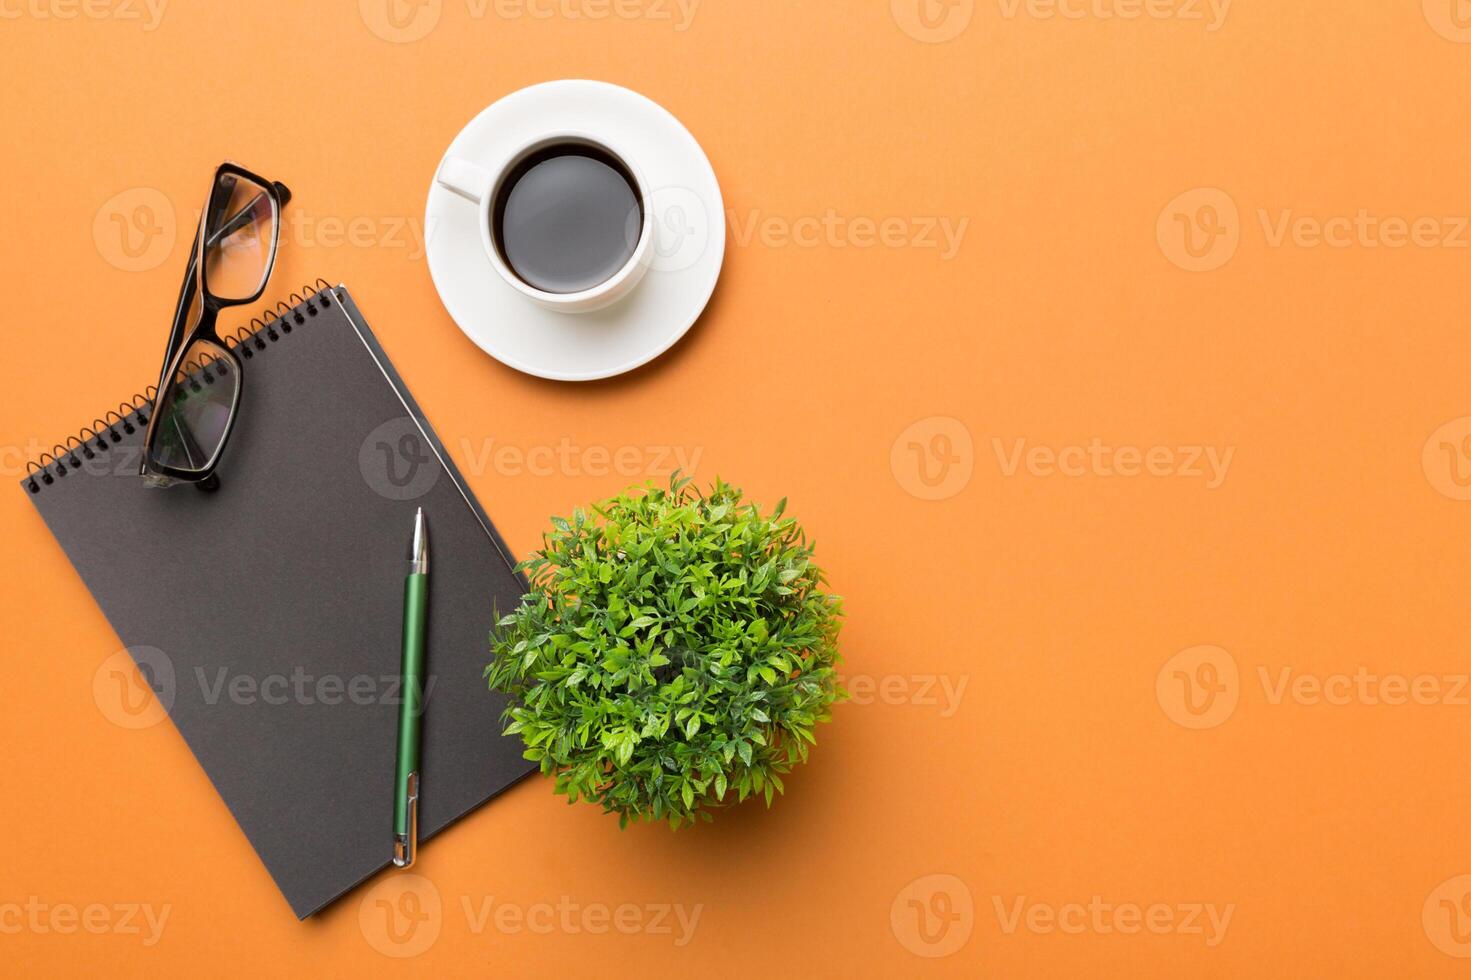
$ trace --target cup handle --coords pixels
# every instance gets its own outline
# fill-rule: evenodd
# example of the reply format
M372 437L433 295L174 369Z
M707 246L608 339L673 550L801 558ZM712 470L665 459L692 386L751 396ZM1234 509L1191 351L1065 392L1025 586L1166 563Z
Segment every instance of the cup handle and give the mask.
M492 172L482 167L461 158L447 158L442 164L436 178L437 183L454 193L476 204L480 204L489 192L492 179Z

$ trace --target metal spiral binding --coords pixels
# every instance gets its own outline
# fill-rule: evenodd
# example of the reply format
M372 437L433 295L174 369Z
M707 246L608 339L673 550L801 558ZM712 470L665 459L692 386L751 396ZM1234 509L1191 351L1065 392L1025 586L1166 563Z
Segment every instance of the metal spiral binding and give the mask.
M83 460L91 460L121 441L124 434L133 434L146 425L158 394L157 386L148 385L145 389L93 421L27 464L24 483L31 494L39 493L43 485L49 486L70 472L82 470ZM225 346L247 360L279 341L281 337L331 305L331 285L324 279L320 278L288 296L291 306L284 300L231 335L222 337ZM210 384L224 370L213 366L218 358L207 356L201 359L192 359L182 366L195 377L189 382L198 390L199 378Z

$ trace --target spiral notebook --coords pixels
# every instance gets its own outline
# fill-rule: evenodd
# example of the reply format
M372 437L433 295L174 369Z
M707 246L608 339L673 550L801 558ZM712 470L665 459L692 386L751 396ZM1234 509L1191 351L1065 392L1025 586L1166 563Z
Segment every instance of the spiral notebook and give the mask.
M420 817L421 838L428 838L531 771L518 740L500 735L501 697L488 691L483 675L495 613L516 607L526 590L505 544L374 337L345 287L319 282L230 339L243 365L242 411L218 472L219 490L147 489L136 475L152 390L80 432L33 466L21 484L138 667L132 681L150 686L297 916L306 918L390 862L403 581L414 511L422 506L428 519L432 559ZM139 772L138 781L163 802L170 796L169 772ZM222 867L210 870L223 896L251 869Z

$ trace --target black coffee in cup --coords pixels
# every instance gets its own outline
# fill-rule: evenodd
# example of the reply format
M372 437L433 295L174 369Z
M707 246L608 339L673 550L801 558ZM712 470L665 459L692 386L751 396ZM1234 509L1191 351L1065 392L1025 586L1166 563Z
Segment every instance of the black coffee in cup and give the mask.
M515 165L501 182L491 209L491 237L504 262L519 279L538 290L562 294L584 291L606 282L627 264L638 247L643 220L643 205L638 186L629 170L614 154L592 144L568 141L537 149Z

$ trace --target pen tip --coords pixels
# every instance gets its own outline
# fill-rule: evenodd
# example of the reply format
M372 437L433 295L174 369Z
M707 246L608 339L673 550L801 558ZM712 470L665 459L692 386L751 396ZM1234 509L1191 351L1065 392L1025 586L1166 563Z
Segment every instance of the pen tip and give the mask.
M412 562L426 562L428 549L427 536L427 526L422 507L418 507L416 513L409 557Z

